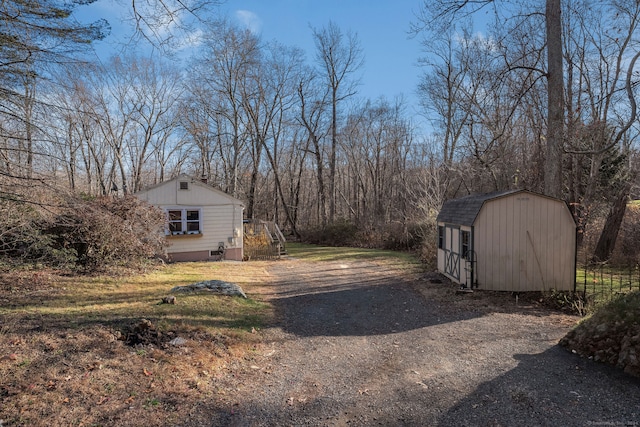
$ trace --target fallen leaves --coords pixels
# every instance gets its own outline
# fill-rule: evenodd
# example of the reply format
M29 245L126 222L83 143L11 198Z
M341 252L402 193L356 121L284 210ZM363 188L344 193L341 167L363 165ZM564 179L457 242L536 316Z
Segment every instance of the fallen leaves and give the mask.
M18 357L16 353L11 353L11 354L3 356L4 357L0 358L0 361L17 361Z

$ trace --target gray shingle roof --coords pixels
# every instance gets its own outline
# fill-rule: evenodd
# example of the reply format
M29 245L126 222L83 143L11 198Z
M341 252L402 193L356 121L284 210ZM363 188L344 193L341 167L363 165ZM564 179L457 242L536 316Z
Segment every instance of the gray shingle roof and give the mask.
M527 190L508 190L489 193L471 195L446 201L443 205L437 217L437 222L441 222L466 226L472 226L477 216L485 201Z

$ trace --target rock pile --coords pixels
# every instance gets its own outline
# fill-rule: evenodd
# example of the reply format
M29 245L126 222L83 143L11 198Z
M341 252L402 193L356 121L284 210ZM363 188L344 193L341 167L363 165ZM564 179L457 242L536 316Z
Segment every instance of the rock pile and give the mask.
M590 317L582 322L565 336L561 339L559 344L571 351L599 362L607 363L621 368L628 374L640 377L640 292L633 292L618 297L602 307Z

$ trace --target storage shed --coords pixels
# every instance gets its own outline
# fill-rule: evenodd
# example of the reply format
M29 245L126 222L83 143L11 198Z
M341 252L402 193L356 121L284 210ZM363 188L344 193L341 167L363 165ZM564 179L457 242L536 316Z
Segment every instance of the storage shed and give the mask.
M438 232L438 270L462 287L514 292L529 291L555 290L572 291L575 286L576 256L576 225L565 201L524 190L511 190L502 192L472 195L445 202L437 218Z
M167 251L168 258L172 261L193 261L226 259L242 261L243 257L243 203L229 195L216 189L204 182L186 175L181 175L173 179L142 190L135 195L141 199L164 210L167 216L167 225L165 231L169 244Z

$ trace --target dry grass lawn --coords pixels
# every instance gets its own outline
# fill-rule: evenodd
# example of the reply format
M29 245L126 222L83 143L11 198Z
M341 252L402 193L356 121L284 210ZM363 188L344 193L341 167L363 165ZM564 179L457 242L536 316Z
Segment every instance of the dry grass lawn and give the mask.
M260 328L272 321L273 311L267 303L261 302L258 294L261 282L265 279L266 264L260 262L244 263L172 263L149 273L90 277L66 276L51 271L27 270L0 273L0 425L59 426L145 425L150 426L176 425L200 405L226 404L224 385L216 380L218 374L244 368L237 361L248 361L258 342ZM177 295L177 304L158 304L174 286L212 279L229 281L242 286L249 299L208 294ZM136 345L125 342L142 319L150 320L152 328L137 334L144 339ZM186 339L188 345L174 346L168 342L177 336Z

